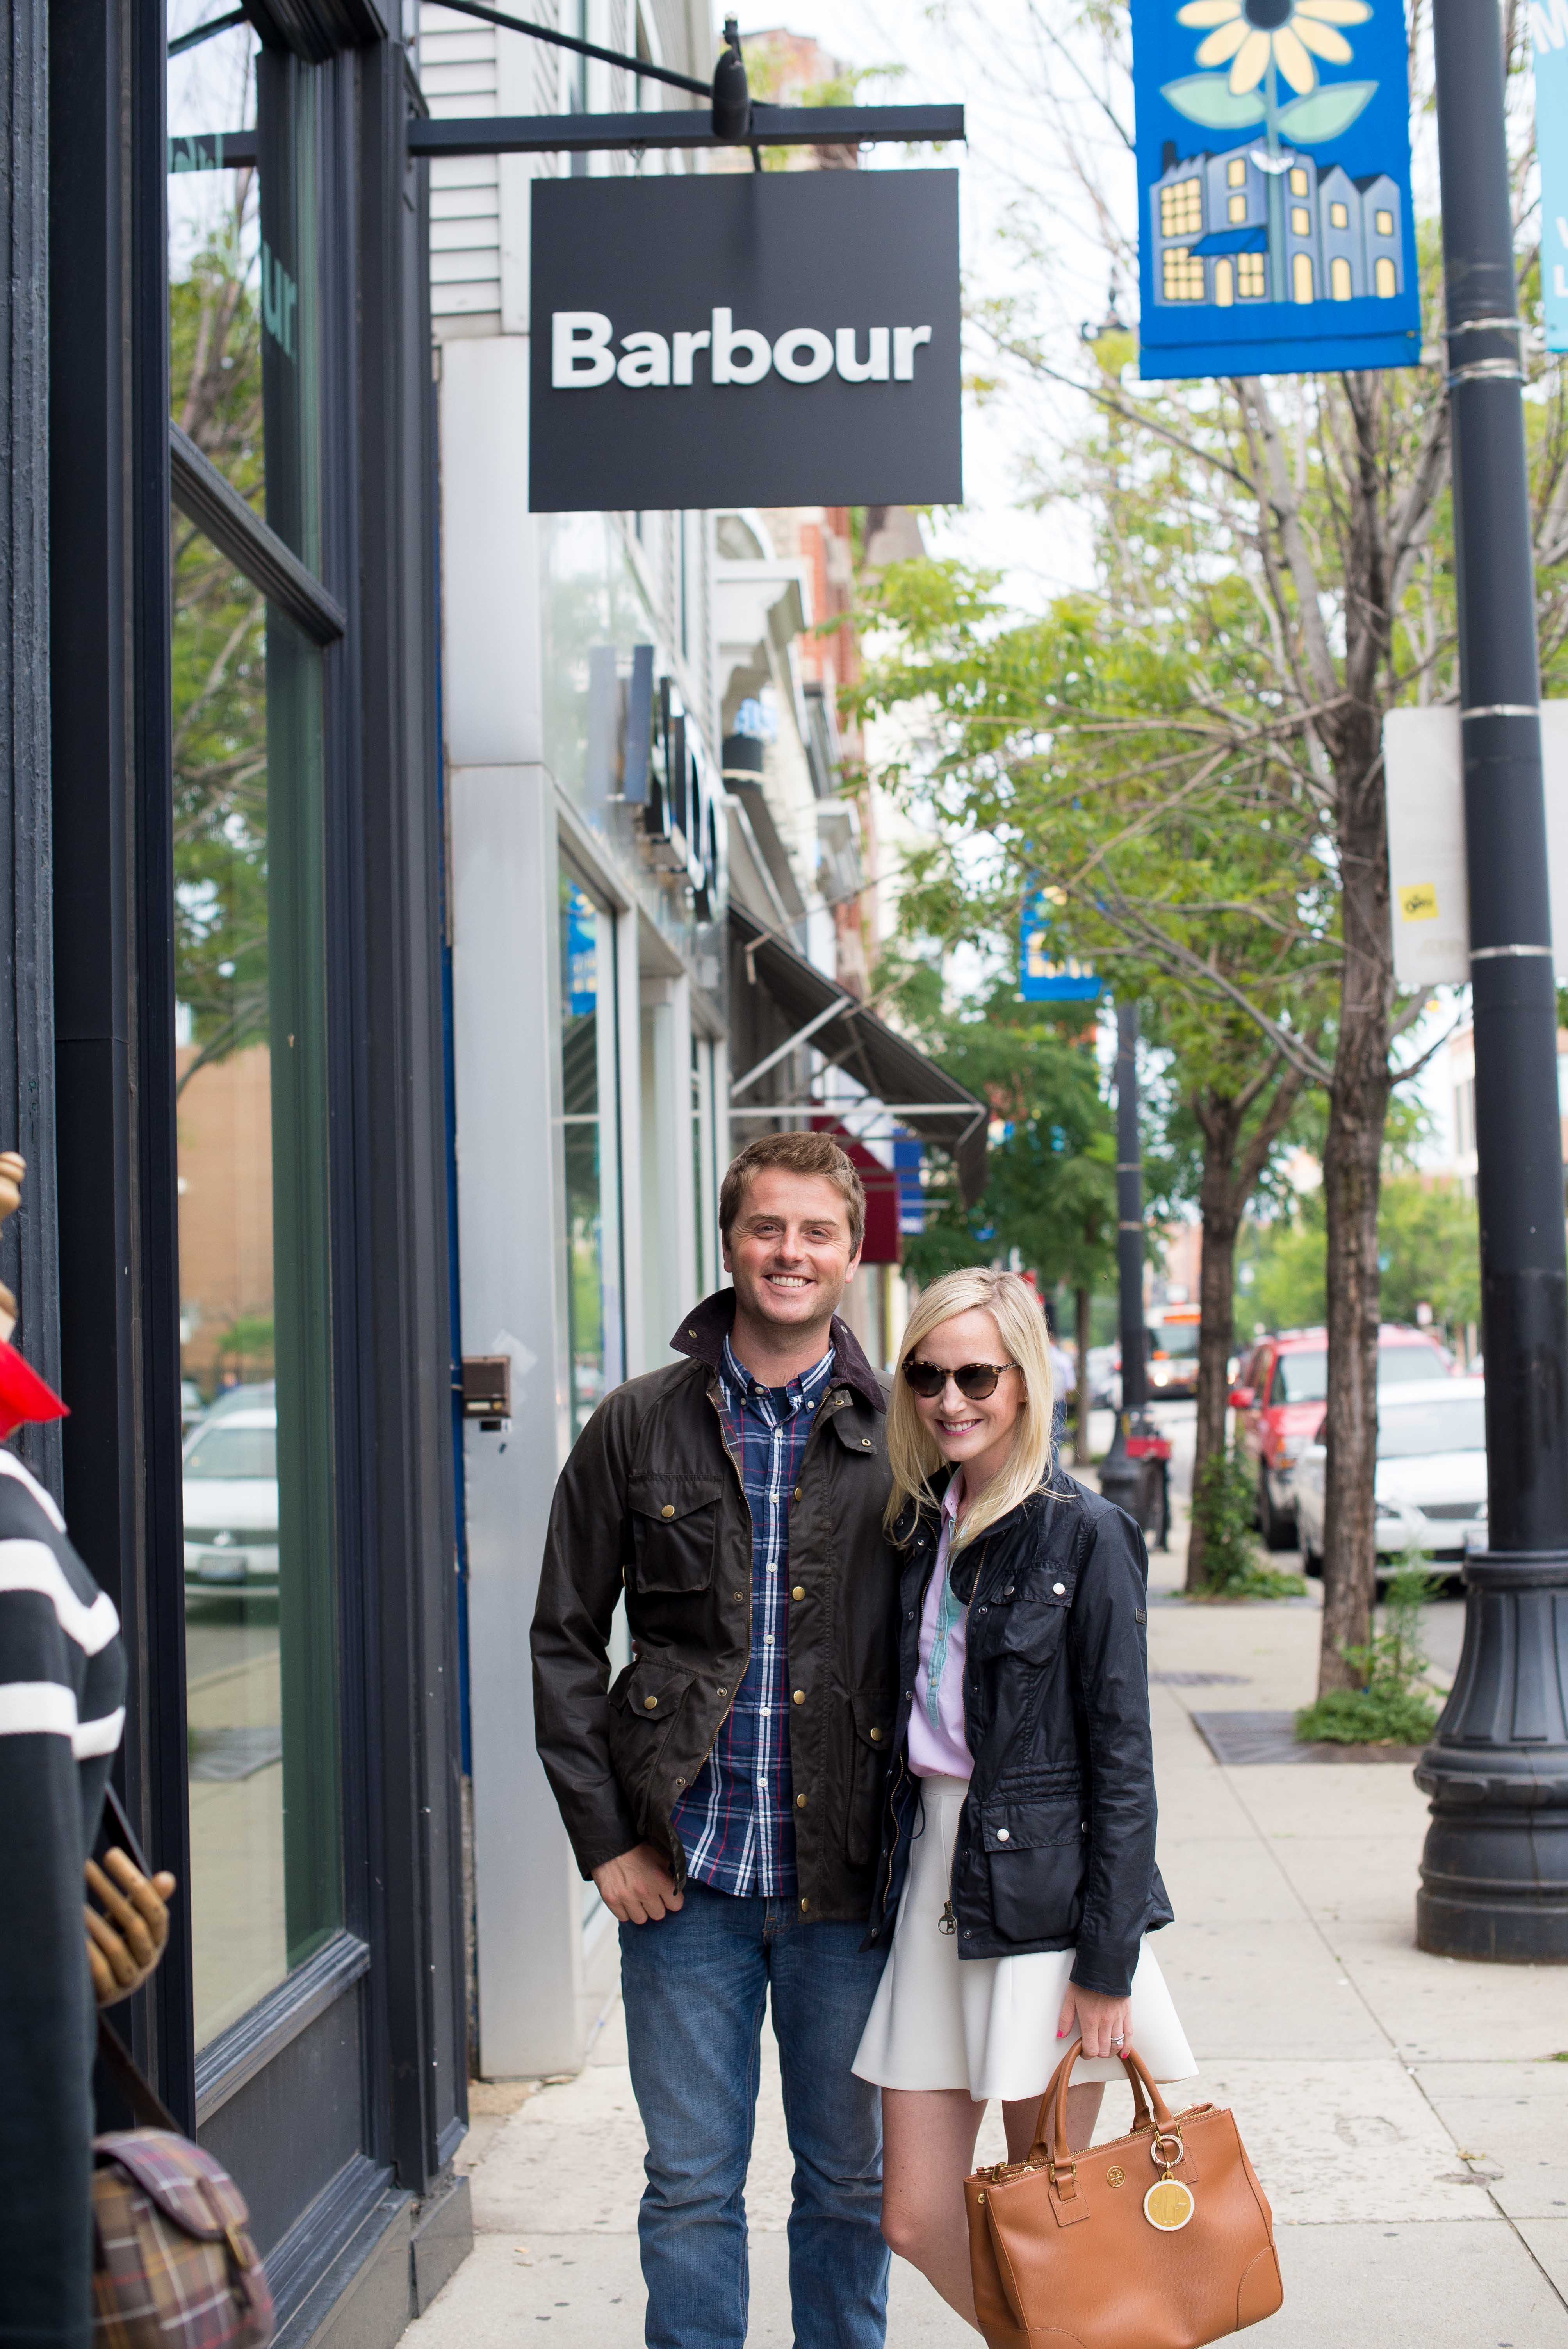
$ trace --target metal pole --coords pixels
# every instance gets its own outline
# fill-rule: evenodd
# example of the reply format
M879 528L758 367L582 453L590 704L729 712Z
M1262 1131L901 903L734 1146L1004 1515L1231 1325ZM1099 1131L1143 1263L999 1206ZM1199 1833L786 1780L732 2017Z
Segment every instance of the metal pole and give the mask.
M1415 1775L1432 1803L1417 1904L1417 1940L1427 1951L1472 1959L1568 1962L1568 1287L1530 515L1505 129L1501 34L1496 0L1436 0L1434 21L1448 318L1462 738L1470 919L1489 1499L1489 1548L1466 1564L1466 1634L1455 1688Z
M1143 1413L1146 1398L1145 1340L1143 1316L1143 1218L1137 1075L1138 1013L1136 1004L1118 1004L1117 1103L1117 1156L1119 1327L1121 1363L1121 1403L1113 1444L1100 1469L1101 1492L1135 1516L1144 1473L1140 1462L1128 1454L1127 1439L1130 1422Z

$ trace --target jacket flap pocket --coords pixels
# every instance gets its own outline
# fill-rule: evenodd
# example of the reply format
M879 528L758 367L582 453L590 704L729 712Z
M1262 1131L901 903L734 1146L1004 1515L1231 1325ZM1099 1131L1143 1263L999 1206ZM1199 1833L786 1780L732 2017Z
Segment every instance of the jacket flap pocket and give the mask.
M993 1800L981 1806L982 1844L988 1852L1004 1852L1078 1843L1084 1829L1081 1797L1078 1794L1033 1799Z
M678 1712L693 1679L692 1671L653 1658L641 1659L616 1689L616 1700L624 1709L655 1723L667 1721Z
M856 1693L850 1700L857 1734L861 1741L883 1754L889 1752L892 1742L895 1706L892 1697L880 1698L863 1693Z
M724 1486L718 1478L686 1478L655 1475L632 1478L628 1494L631 1507L637 1515L663 1523L676 1522L703 1508L713 1506L719 1498Z

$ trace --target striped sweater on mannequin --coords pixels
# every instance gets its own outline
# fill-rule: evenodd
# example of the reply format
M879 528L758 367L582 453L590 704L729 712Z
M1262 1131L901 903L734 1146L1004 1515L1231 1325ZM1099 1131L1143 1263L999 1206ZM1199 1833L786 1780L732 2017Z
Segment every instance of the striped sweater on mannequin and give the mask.
M9 1916L0 1938L0 2076L6 2087L0 2116L0 2337L9 2349L87 2349L89 2336L91 2075L96 2012L86 1956L83 1866L95 1840L108 1775L123 1728L124 1663L115 1608L72 1548L56 1505L13 1454L0 1447L0 1796Z

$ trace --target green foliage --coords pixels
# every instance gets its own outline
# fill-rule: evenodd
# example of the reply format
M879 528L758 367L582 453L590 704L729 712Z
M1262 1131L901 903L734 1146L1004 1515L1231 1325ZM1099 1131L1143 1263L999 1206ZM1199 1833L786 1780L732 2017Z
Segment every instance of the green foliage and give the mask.
M1387 1585L1381 1627L1367 1643L1346 1646L1342 1653L1360 1685L1329 1692L1296 1714L1297 1739L1350 1744L1424 1744L1437 1726L1437 1709L1426 1692L1429 1665L1420 1611L1441 1586L1442 1578L1414 1551L1408 1552Z
M1379 1204L1378 1235L1383 1319L1413 1325L1418 1304L1430 1305L1435 1324L1452 1338L1480 1319L1479 1233L1476 1205L1451 1182L1405 1174L1385 1175ZM1251 1226L1238 1257L1237 1325L1249 1333L1256 1323L1269 1330L1319 1326L1325 1319L1326 1233L1321 1193L1308 1193L1297 1202L1295 1213Z
M942 1009L939 974L929 964L915 961L881 972L880 1001L893 998L903 1019L947 1072L987 1101L1002 1132L990 1151L986 1192L967 1210L940 1173L927 1193L926 1229L904 1241L905 1268L923 1284L956 1267L1006 1260L1014 1248L1045 1287L1091 1288L1110 1277L1115 1264L1116 1226L1114 1119L1103 1095L1091 1035L1084 1037L1080 1007L1070 1023L1051 1015L1051 1007L1019 1003L1010 978L952 1014Z
M1303 1577L1270 1568L1263 1560L1253 1531L1253 1485L1243 1463L1233 1454L1214 1454L1200 1471L1192 1503L1192 1518L1202 1526L1204 1581L1200 1590L1191 1595L1202 1599L1253 1598L1272 1599L1305 1595L1307 1587Z
M267 868L266 612L263 599L206 537L175 515L171 553L173 581L172 678L176 993L191 1016L195 1058L185 1066L182 1085L201 1066L267 1036L269 1004ZM172 412L242 497L258 503L263 492L261 323L256 292L242 252L242 220L238 216L196 254L186 274L170 287Z

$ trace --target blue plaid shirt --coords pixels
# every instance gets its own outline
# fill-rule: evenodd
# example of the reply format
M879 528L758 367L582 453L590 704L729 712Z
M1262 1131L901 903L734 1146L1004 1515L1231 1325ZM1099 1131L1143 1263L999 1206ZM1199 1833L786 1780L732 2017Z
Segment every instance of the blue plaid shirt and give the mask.
M753 1525L752 1633L750 1662L701 1772L673 1809L673 1823L686 1850L689 1875L724 1892L793 1899L798 1890L788 1713L788 1571L789 1506L794 1483L818 1405L832 1380L834 1350L782 1389L764 1388L739 1364L727 1337L719 1375L727 1443L739 1464Z

